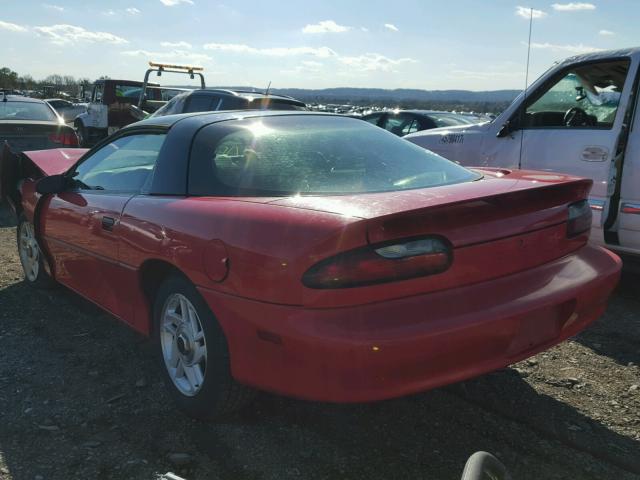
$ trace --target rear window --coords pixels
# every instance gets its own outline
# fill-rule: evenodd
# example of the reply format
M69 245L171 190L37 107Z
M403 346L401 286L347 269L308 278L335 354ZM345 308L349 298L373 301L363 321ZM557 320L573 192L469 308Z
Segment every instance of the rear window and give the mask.
M6 102L0 102L0 120L22 120L45 121L58 121L57 117L49 106L43 103L33 102L8 101Z
M291 115L248 119L211 125L200 132L196 139L191 159L189 192L198 195L234 195L251 196L341 194L393 191L430 187L475 180L479 175L368 123L344 117Z

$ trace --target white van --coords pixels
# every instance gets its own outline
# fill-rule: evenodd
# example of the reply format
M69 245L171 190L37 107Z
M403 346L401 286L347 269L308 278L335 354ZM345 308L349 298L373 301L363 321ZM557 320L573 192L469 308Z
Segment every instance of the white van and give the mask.
M640 73L640 48L599 52L571 57L555 65L531 85L526 94L519 95L510 106L492 122L422 131L405 136L407 140L464 165L527 169L567 173L590 178L594 181L590 202L594 215L592 239L617 251L640 254L640 119L636 119Z

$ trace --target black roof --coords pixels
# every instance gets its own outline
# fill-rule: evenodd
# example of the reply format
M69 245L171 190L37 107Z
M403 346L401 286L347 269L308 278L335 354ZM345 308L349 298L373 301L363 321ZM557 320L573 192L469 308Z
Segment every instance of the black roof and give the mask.
M3 97L7 99L7 101L25 102L32 103L45 103L43 100L19 95L4 95L0 93L0 101L2 101Z
M187 122L200 125L220 122L224 121L271 116L313 115L318 116L330 116L347 118L343 115L320 112L304 111L253 110L236 110L234 111L224 111L185 113L155 117L151 117L147 119L128 125L122 130L137 127L153 127L170 128L179 122Z
M271 99L271 98L291 101L292 103L296 103L301 105L305 105L303 101L298 100L291 96L259 92L244 90L239 90L219 88L206 88L204 89L196 89L186 92L188 94L196 94L205 95L209 93L216 94L220 94L244 98L251 99Z

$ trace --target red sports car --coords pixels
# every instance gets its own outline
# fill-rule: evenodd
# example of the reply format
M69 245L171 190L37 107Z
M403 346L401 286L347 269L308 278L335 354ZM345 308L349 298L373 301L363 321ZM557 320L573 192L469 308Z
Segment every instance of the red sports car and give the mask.
M3 195L19 214L18 247L27 282L39 287L59 282L97 304L143 334L153 336L167 383L178 403L191 416L209 418L233 409L250 397L250 387L313 400L337 402L373 401L430 389L492 371L535 354L581 331L601 315L621 269L620 259L607 250L587 244L592 215L587 200L592 181L556 174L510 170L466 169L358 119L307 112L242 111L156 117L124 128L89 151L68 149L31 152L3 158Z

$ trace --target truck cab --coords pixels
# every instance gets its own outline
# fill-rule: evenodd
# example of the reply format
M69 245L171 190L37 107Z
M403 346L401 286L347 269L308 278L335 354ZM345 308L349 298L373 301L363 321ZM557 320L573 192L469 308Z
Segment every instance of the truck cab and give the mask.
M515 99L508 108L491 122L435 129L406 135L407 140L464 165L535 170L564 173L590 178L594 181L589 201L593 212L592 240L617 251L640 255L640 120L636 118L639 83L640 48L599 52L571 57L553 66Z
M74 124L82 147L91 146L119 129L138 120L130 113L130 106L138 102L143 86L143 82L127 80L99 79L95 82L91 90L87 111L76 117ZM155 88L150 88L145 91L146 100L153 101L162 101L162 92ZM155 86L158 84L149 84Z

